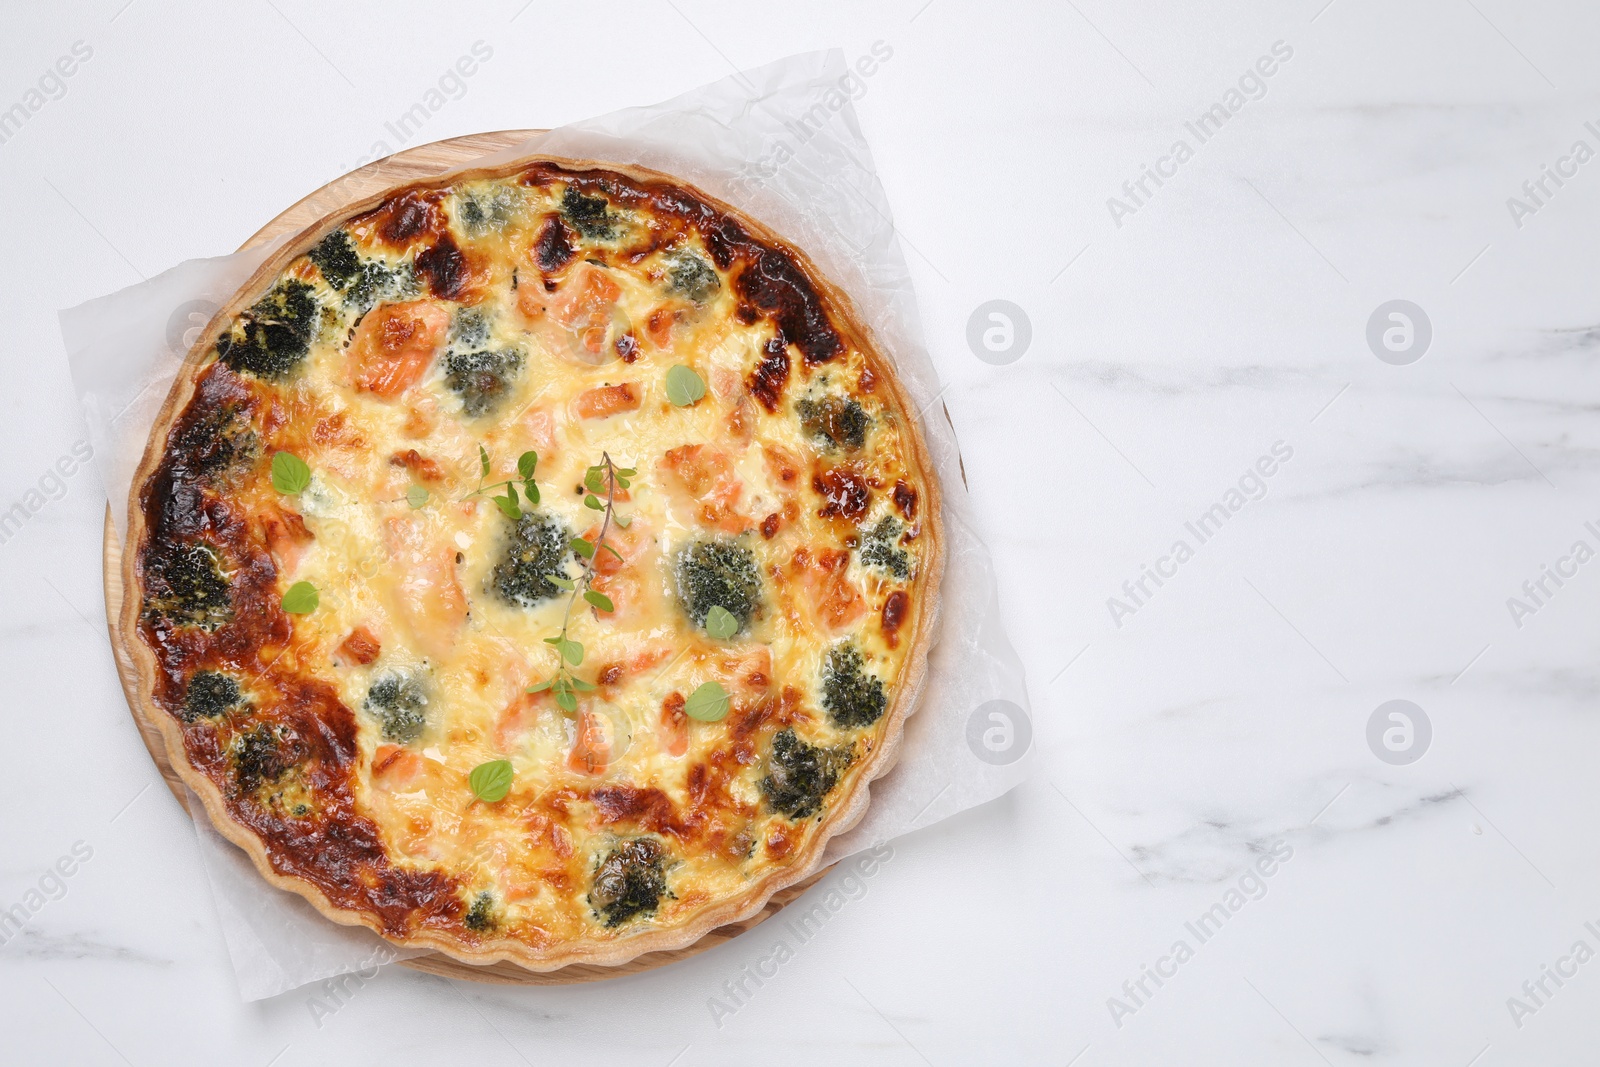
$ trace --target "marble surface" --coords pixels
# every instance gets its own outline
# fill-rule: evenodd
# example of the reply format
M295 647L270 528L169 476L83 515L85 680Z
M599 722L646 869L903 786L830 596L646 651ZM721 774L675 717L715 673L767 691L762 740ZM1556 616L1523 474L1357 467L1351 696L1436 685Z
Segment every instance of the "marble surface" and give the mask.
M0 906L27 920L0 948L7 1062L152 1063L544 1062L584 1058L645 1065L831 1061L845 1063L1546 1064L1592 1061L1600 1004L1596 637L1600 528L1600 302L1594 282L1600 183L1600 91L1590 53L1600 11L1578 3L1433 3L987 4L914 0L767 11L695 0L629 5L617 16L652 43L650 58L597 62L595 45L621 39L581 5L461 4L444 20L390 5L334 11L296 0L219 8L114 1L7 12L0 108L24 104L0 130L0 193L13 207L1 289L10 334L0 506L27 515L0 530L0 630L14 758L0 785ZM551 124L659 98L787 52L837 44L853 57L891 49L855 102L895 207L1015 643L1029 668L1038 758L1031 781L1004 799L893 843L888 857L834 886L842 903L810 937L768 929L669 970L588 988L508 989L452 983L395 968L247 1006L236 996L192 830L149 766L122 705L99 617L100 485L73 450L82 437L53 311L239 242L282 206L373 153L473 130ZM1420 360L1385 362L1368 343L1369 319L1393 299L1419 306L1432 329ZM1027 351L973 351L968 320L989 299L1012 301L1031 324ZM1389 750L1368 722L1390 700L1410 701L1411 749ZM480 39L493 56L432 111L426 93ZM420 129L390 129L423 101Z

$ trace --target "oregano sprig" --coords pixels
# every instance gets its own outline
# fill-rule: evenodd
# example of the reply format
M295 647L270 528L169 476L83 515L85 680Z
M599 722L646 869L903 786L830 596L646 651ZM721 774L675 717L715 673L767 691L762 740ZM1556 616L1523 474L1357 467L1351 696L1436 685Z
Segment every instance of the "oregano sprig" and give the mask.
M552 575L548 580L569 593L560 634L544 639L558 654L558 669L553 677L526 689L530 693L552 690L558 707L569 713L577 711L577 692L594 690L596 686L574 674L572 669L583 664L584 645L569 637L572 610L579 596L596 611L614 611L611 599L592 587L598 552L609 551L620 561L624 557L605 540L612 522L625 526L614 510L617 489L628 489L636 470L616 467L608 453L603 452L601 463L588 467L583 482L585 507L603 512L601 529L593 542L579 536L572 538L568 545L583 562L582 572L575 579Z
M517 486L522 486L522 495L530 507L536 507L540 501L540 494L534 478L538 460L538 454L532 450L522 453L517 462L518 477L492 483L485 483L491 472L490 457L485 447L479 444L480 480L477 488L465 496L469 498L504 487L504 494L490 496L508 519L517 520L522 514L522 505L518 498Z

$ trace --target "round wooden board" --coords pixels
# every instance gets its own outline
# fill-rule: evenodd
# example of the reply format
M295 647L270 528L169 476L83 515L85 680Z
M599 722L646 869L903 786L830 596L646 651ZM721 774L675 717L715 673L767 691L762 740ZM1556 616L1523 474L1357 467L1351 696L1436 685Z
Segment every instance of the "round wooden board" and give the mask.
M510 148L543 131L517 130L461 136L415 147L359 168L321 187L276 216L241 245L240 252L285 234L297 232L340 208L392 186L436 175L484 155ZM650 970L693 956L733 939L771 917L824 876L832 867L824 867L808 878L775 894L761 911L747 919L715 929L690 946L676 951L648 953L620 966L572 965L553 972L533 972L506 961L484 966L470 964L433 952L398 962L403 966L442 976L498 984L550 985L598 981ZM104 589L109 633L119 678L139 732L166 785L187 811L186 790L169 763L160 732L139 713L138 676L131 656L122 642L118 624L123 601L121 545L108 503L104 533Z

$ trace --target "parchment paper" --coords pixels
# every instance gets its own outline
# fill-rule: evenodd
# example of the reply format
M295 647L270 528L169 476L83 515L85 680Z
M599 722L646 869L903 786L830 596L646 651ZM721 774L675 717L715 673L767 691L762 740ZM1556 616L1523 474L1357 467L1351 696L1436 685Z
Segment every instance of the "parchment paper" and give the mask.
M943 390L922 338L913 289L887 203L850 101L865 85L838 50L799 55L713 83L658 105L625 110L551 131L513 149L464 164L462 170L536 152L640 165L675 174L751 214L804 248L830 278L850 295L897 368L922 424L945 494L946 567L943 603L922 701L908 722L897 769L873 784L871 805L857 827L829 842L828 861L925 826L1004 794L1024 777L1028 758L984 759L975 740L995 701L1007 702L1026 746L1028 702L1023 669L1003 630L988 551L972 530L953 429L939 400ZM123 534L130 483L153 421L196 331L282 242L246 252L183 263L148 281L60 313L64 343L119 532ZM202 817L196 828L242 996L251 1001L408 955L365 931L328 922L298 896L274 889Z

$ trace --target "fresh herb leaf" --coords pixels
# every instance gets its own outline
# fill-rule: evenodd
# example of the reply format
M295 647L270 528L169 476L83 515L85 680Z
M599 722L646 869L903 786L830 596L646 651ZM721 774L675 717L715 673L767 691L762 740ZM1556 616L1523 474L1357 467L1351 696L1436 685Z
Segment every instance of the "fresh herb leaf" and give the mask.
M576 554L585 559L592 559L595 552L595 546L584 538L579 537L571 539L570 546Z
M489 456L485 448L480 443L479 447L481 472L482 477L487 478L490 473L490 461Z
M470 788L477 798L488 803L494 803L503 799L508 793L513 782L514 770L510 760L501 759L480 764L471 771L469 778Z
M605 484L602 468L593 466L587 469L584 481L584 485L591 493L600 494L605 492Z
M584 505L591 510L604 510L605 506L596 495L586 495L584 498Z
M271 465L271 481L275 490L286 495L298 494L308 487L311 477L311 469L302 459L290 452L280 451L274 455Z
M521 517L521 510L514 497L509 494L505 496L496 496L492 498L503 514L508 518L514 521Z
M559 575L547 575L546 580L557 587L570 592L575 590L575 584L573 580Z
M668 399L674 406L683 407L690 406L702 398L706 392L706 384L702 377L690 367L681 364L671 367L666 376L666 391Z
M545 690L551 687L553 679L550 679L525 688L525 693L537 693Z
M574 666L581 665L584 654L584 648L581 643L567 638L562 638L560 643L557 647L559 652L566 661Z
M723 687L715 681L709 681L698 687L687 699L684 710L689 717L706 722L718 722L727 715L729 708L729 697Z
M429 492L424 486L414 485L407 490L406 499L411 508L419 509L425 505L429 498Z
M519 458L517 464L519 475L525 480L532 479L536 469L538 458L536 451L529 450L523 453Z
M607 596L589 588L583 594L584 600L603 611L610 612L615 610L612 602Z
M540 494L537 486L533 481L529 480L524 482L524 494L530 506L535 507L539 504L540 498Z
M578 691L591 691L597 689L596 685L573 675L569 680L571 688Z
M320 601L319 593L311 582L302 580L291 585L282 597L281 606L285 612L295 614L308 614L316 610Z
M570 689L564 689L555 693L555 699L558 706L563 710L569 713L577 711L577 702L576 697Z
M621 553L608 543L602 543L601 547L606 551L610 552L618 561L626 562Z
M612 519L620 528L626 529L631 525L632 517L613 512Z
M705 618L705 628L710 636L719 640L725 640L732 637L739 629L739 623L735 616L720 604L711 606Z

